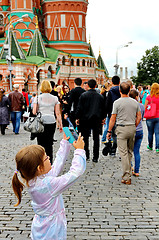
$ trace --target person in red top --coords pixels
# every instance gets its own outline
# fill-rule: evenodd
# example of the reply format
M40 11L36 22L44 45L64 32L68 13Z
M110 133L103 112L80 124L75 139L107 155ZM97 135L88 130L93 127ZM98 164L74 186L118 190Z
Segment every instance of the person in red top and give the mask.
M22 91L23 97L24 97L26 101L26 105L29 109L29 102L28 93L27 93L25 88L23 88Z
M145 109L146 109L148 104L153 103L157 104L156 105L156 115L153 117L149 119L146 119L146 122L148 130L148 144L147 148L150 150L154 149L153 148L153 136L155 132L155 138L156 144L155 149L156 147L156 152L159 153L159 84L157 83L153 83L151 89L151 94L146 97L145 105Z

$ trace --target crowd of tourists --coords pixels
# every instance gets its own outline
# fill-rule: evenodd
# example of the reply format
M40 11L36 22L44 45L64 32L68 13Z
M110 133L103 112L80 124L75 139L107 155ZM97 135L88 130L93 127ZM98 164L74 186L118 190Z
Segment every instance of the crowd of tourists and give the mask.
M114 116L113 111L114 102L121 98L120 78L118 76L114 76L111 81L107 82L99 89L95 80L90 80L82 85L82 81L80 78L76 78L74 82L74 87L71 91L68 85L61 86L57 85L53 82L44 81L41 83L38 104L36 93L31 94L24 89L20 93L18 84L14 84L14 91L5 95L4 89L0 88L0 122L1 134L4 135L7 127L11 120L13 127L13 131L15 134L19 134L20 124L21 121L25 120L25 112L28 111L30 116L35 116L38 110L42 112L45 128L44 133L37 136L37 143L48 150L51 161L53 157L52 151L53 142L57 140L54 139L54 134L56 129L62 131L62 127L69 126L68 118L70 120L74 127L84 136L86 156L88 160L90 158L89 147L89 137L92 131L94 141L93 152L93 161L97 162L99 158L99 135L102 135L101 141L106 144L108 142L107 131L108 133L110 119ZM148 143L147 148L152 151L153 147L153 136L155 133L155 146L156 152L159 152L159 115L158 111L159 91L158 83L146 86L139 86L135 88L130 80L125 82L129 85L129 87L127 96L135 99L140 108L142 118L140 123L136 130L136 138L134 150L138 152L136 148L136 140L138 148L141 143L143 137L142 122L144 116L145 108L149 108L152 101L156 106L155 115L146 119L146 121L148 132ZM110 139L112 143L111 151L108 153L112 156L116 155L117 144L116 125L118 124L115 118L115 122L111 132L111 137ZM139 174L139 163L138 166L134 171L134 173ZM49 97L54 96L51 105L49 98ZM122 117L126 119L127 115L122 113ZM129 97L126 101L126 105L129 106L128 101ZM125 126L128 124L123 121ZM45 101L50 103L46 105ZM49 124L53 125L51 128ZM47 137L49 132L49 139ZM51 116L48 121L49 115ZM98 95L100 91L100 96Z
M16 170L13 177L12 184L14 192L18 199L16 206L20 204L24 185L19 179L18 174L22 177L25 182L32 199L32 204L35 212L35 216L32 224L31 239L67 239L66 219L63 200L61 193L74 183L84 172L86 168L86 161L90 160L89 138L93 136L93 156L92 160L95 164L99 161L100 135L102 135L101 141L104 145L102 153L105 155L115 156L118 148L123 170L121 183L131 185L131 175L138 177L140 168L140 148L143 137L143 132L142 121L145 119L148 131L148 143L147 147L148 151L152 151L154 146L156 153L159 153L159 83L153 83L152 86L140 86L136 89L131 80L120 83L120 77L114 76L111 81L106 83L99 90L96 80L92 79L82 85L82 81L79 77L74 80L74 87L71 91L68 85L59 86L54 83L47 80L42 81L40 88L40 94L31 94L24 89L20 93L18 84L14 84L14 91L5 95L4 89L0 88L0 120L1 134L4 135L8 124L12 122L14 134L19 134L20 124L22 120L26 121L25 116L30 116L35 117L40 111L45 131L31 135L31 139L37 138L37 145L30 145L23 148L18 152L15 158L16 162ZM53 153L54 134L57 128L61 133L64 127L73 127L79 135L77 139L72 143L75 149L71 167L69 171L63 175L59 175L63 168L69 153L71 146L69 139L64 132L63 137L60 143L60 147L54 158ZM152 142L155 133L155 146ZM131 161L134 153L134 163Z

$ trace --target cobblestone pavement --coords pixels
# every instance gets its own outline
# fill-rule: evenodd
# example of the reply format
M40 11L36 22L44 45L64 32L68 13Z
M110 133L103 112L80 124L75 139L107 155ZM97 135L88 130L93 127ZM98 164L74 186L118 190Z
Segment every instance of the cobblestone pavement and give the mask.
M122 172L118 153L116 157L104 157L101 152L99 163L94 164L91 160L87 162L87 169L85 173L79 180L79 181L63 194L68 222L68 240L78 239L81 240L96 240L100 239L109 240L118 240L122 239L129 240L147 240L159 240L159 156L153 151L146 151L147 137L147 130L144 121L144 138L141 149L141 169L139 178L132 177L132 184L128 186L121 184L121 178ZM5 136L0 135L0 215L0 239L11 239L20 240L30 239L30 234L31 222L34 214L31 207L29 195L24 191L22 202L19 207L14 207L16 200L11 187L11 180L14 173L15 167L14 157L18 150L23 146L36 143L36 141L29 141L30 134L24 131L21 126L20 134L15 136L12 132L12 127L10 124ZM59 141L63 136L56 131L55 138L59 140L54 145L55 153L59 146ZM65 171L69 169L73 153L73 147L67 161ZM92 144L92 138L89 143ZM100 146L102 151L103 145Z

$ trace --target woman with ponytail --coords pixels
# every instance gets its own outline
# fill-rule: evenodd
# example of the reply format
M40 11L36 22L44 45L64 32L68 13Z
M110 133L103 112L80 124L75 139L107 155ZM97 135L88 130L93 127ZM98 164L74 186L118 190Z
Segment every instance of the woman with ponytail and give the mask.
M22 193L24 186L26 185L32 199L32 204L35 215L32 223L31 232L31 240L47 240L49 239L54 240L60 239L65 240L67 239L67 225L64 206L62 195L62 192L72 185L84 172L86 167L86 158L84 148L84 144L83 137L79 136L78 140L73 143L73 145L75 148L74 157L72 161L72 165L69 171L63 175L58 176L62 171L70 150L71 144L67 141L68 139L64 133L64 136L60 143L60 147L56 155L55 161L51 167L49 155L48 157L43 147L39 145L33 145L27 146L21 149L17 154L15 158L16 164L16 170L13 177L12 182L12 186L15 194L18 199L17 206L21 203ZM20 176L25 184L23 184L19 179Z

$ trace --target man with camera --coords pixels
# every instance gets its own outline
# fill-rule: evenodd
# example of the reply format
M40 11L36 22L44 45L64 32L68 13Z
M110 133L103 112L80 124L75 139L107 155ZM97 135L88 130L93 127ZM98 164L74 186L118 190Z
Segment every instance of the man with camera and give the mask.
M131 183L131 162L134 145L135 136L136 130L136 126L140 123L141 117L141 113L140 108L137 102L133 99L128 96L130 90L130 86L128 83L124 82L122 84L121 82L119 89L121 96L121 98L120 98L114 102L113 106L112 115L110 119L109 126L107 134L107 138L110 139L111 137L112 130L115 123L116 123L117 145L121 159L122 163L123 173L122 179L122 183L130 185Z

